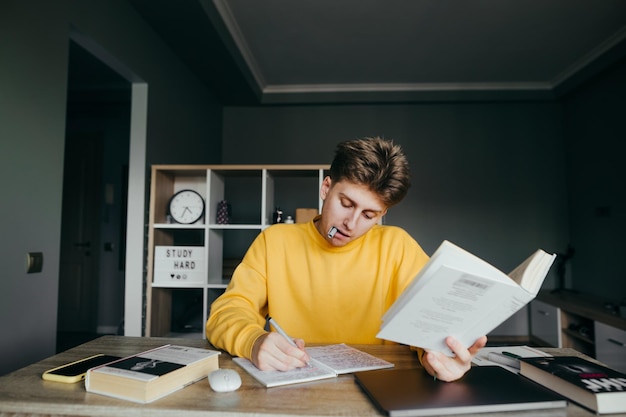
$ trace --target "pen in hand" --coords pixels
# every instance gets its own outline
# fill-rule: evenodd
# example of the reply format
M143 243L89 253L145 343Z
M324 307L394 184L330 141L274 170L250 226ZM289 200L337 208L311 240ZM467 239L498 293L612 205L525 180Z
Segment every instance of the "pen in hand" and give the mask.
M289 336L280 326L277 322L270 317L268 321L271 326L281 335L293 346L299 349L301 348L295 343L294 339ZM305 365L309 366L309 361L307 360Z
M298 347L295 342L278 324L274 319L270 317L269 320L269 324L280 334L290 342L293 346Z

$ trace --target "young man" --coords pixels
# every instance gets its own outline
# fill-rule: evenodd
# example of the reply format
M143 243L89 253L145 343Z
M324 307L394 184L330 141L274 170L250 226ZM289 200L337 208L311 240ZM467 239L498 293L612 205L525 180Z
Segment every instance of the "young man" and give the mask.
M256 238L237 268L225 293L213 303L206 327L207 337L213 345L234 355L248 358L262 370L287 370L306 365L309 359L303 343L338 343L371 344L391 343L376 338L380 325L380 319L428 260L428 256L411 236L399 227L379 225L379 221L389 208L400 202L406 194L410 184L409 165L400 147L380 138L367 138L338 144L329 176L324 179L320 191L323 206L321 214L306 224L277 224L266 229ZM419 359L429 374L446 381L458 379L470 368L472 356L486 344L486 337L480 338L468 349L450 336L447 343L456 356L447 358L443 353L418 351ZM271 317L290 335L297 337L295 346L281 334L264 330L267 315Z

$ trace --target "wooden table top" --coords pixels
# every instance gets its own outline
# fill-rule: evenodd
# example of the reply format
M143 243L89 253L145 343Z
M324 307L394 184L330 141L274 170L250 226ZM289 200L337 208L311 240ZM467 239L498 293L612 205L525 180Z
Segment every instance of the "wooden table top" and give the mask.
M351 374L314 382L271 388L263 387L233 362L228 354L222 353L219 359L221 368L236 369L242 378L242 386L238 391L227 393L216 393L212 391L206 378L181 390L149 404L140 404L85 392L84 383L67 384L45 381L40 376L45 370L98 353L127 356L166 344L173 344L213 349L206 340L195 339L143 338L137 337L105 336L23 368L0 378L0 416L5 417L18 415L39 416L148 416L153 417L166 416L187 417L204 416L336 416L382 416L355 383ZM357 348L395 364L396 369L420 368L416 355L405 346L390 345L352 345ZM565 411L561 410L561 415L578 417L595 415L571 403ZM572 354L561 350L544 349L552 354ZM496 417L499 413L490 413L489 416Z

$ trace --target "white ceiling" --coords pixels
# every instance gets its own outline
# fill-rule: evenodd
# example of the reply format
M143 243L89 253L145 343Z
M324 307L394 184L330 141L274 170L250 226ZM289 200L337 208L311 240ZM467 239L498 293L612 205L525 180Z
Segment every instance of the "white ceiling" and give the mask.
M226 104L261 103L389 102L436 100L553 99L602 69L626 56L626 0L216 0L129 0L138 11L195 72L217 88Z

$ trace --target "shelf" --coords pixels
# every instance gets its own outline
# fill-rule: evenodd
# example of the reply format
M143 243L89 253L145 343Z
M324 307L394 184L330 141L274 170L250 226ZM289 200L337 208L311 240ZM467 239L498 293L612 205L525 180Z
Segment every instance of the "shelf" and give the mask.
M206 226L203 224L189 224L167 223L157 223L152 226L156 229L161 229L184 230L203 230Z
M268 226L264 226L259 224L208 224L208 228L212 229L235 230L261 230Z
M531 308L535 310L546 310L545 305L550 306L554 311L558 311L558 320L552 320L549 324L546 315L531 315L531 329L538 327L551 328L552 340L559 337L559 348L572 348L580 352L595 358L616 369L626 370L626 319L614 313L613 309L606 309L607 300L590 295L570 291L552 292L545 291L540 293L531 304ZM548 336L551 331L547 331Z
M177 288L198 289L202 289L206 287L205 285L200 285L193 283L192 284L178 283L173 283L166 284L160 283L152 283L152 288L163 288L167 289L172 288L176 289Z
M328 174L329 165L153 165L152 170L150 195L146 297L146 336L165 336L172 333L189 334L186 329L182 332L173 315L182 308L180 304L193 301L196 322L193 330L204 336L204 327L197 322L206 322L211 303L227 288L234 270L243 257L247 249L260 232L271 225L275 207L280 206L285 216L290 215L295 218L296 208L306 208L320 211L322 203L319 192L324 176ZM183 189L191 189L199 193L205 200L205 214L199 221L193 224L178 224L169 221L167 206L172 195ZM194 248L192 265L171 264L187 259L164 256L164 249L160 249L158 260L156 254L158 246ZM230 209L229 221L225 224L216 223L218 202L226 201ZM186 278L193 282L180 282Z
M241 229L254 229L261 230L268 225L254 224L219 224L215 223L205 224L194 224L186 225L188 224L166 223L159 223L152 226L156 229L183 230L203 230L207 228L214 229L230 229L234 230Z
M228 286L230 281L228 280L222 280L222 282L220 283L209 283L207 286L207 288L216 289L224 289Z
M546 291L542 291L536 298L540 300L591 320L599 321L626 331L626 319L608 310L605 306L608 300L600 297L569 291L556 292Z
M562 329L563 332L572 338L576 340L590 345L594 345L594 340L588 337L582 335L576 331L570 329L564 328L566 329Z

